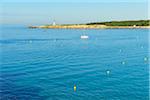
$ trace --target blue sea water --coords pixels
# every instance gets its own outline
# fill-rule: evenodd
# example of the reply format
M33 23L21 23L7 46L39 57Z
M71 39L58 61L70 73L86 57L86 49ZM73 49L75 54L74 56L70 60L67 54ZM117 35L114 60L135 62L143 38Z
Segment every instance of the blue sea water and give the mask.
M25 26L1 26L0 33L1 33L0 46L1 53L0 54L0 95L0 100L149 100L149 54L148 47L149 29L102 29L98 30L94 29L89 29L85 30L79 29L78 30L72 29L29 29ZM85 34L89 36L89 39L80 39L81 34ZM74 86L76 86L76 91L74 91Z

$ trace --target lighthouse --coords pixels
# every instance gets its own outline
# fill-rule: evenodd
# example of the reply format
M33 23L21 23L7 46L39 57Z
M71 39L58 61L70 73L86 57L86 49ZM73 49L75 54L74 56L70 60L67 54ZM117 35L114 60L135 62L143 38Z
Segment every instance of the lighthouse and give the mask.
M54 20L52 24L54 27L56 24Z

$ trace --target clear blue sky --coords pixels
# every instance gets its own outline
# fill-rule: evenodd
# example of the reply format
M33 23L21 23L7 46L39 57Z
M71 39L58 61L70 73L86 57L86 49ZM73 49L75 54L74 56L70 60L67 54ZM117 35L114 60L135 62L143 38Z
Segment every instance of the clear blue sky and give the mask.
M132 20L145 19L149 19L148 14L148 0L1 0L0 2L1 6L0 15L0 24L51 24L54 19L58 24L77 23L82 23L93 22L102 21L123 20Z

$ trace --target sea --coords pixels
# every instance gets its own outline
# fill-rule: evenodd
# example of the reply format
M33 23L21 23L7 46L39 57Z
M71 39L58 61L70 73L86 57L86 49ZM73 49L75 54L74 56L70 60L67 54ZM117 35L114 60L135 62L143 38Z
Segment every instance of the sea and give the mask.
M149 47L149 29L30 29L26 26L22 25L1 25L0 28L0 100L149 100L149 61L149 56L150 52ZM79 38L84 35L88 36L90 38L84 39Z

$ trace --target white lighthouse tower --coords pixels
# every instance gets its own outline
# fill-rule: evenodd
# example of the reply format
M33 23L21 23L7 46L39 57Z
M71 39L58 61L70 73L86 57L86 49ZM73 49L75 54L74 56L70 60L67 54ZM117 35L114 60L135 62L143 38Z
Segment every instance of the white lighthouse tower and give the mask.
M52 24L54 27L56 24L56 22L54 20Z

